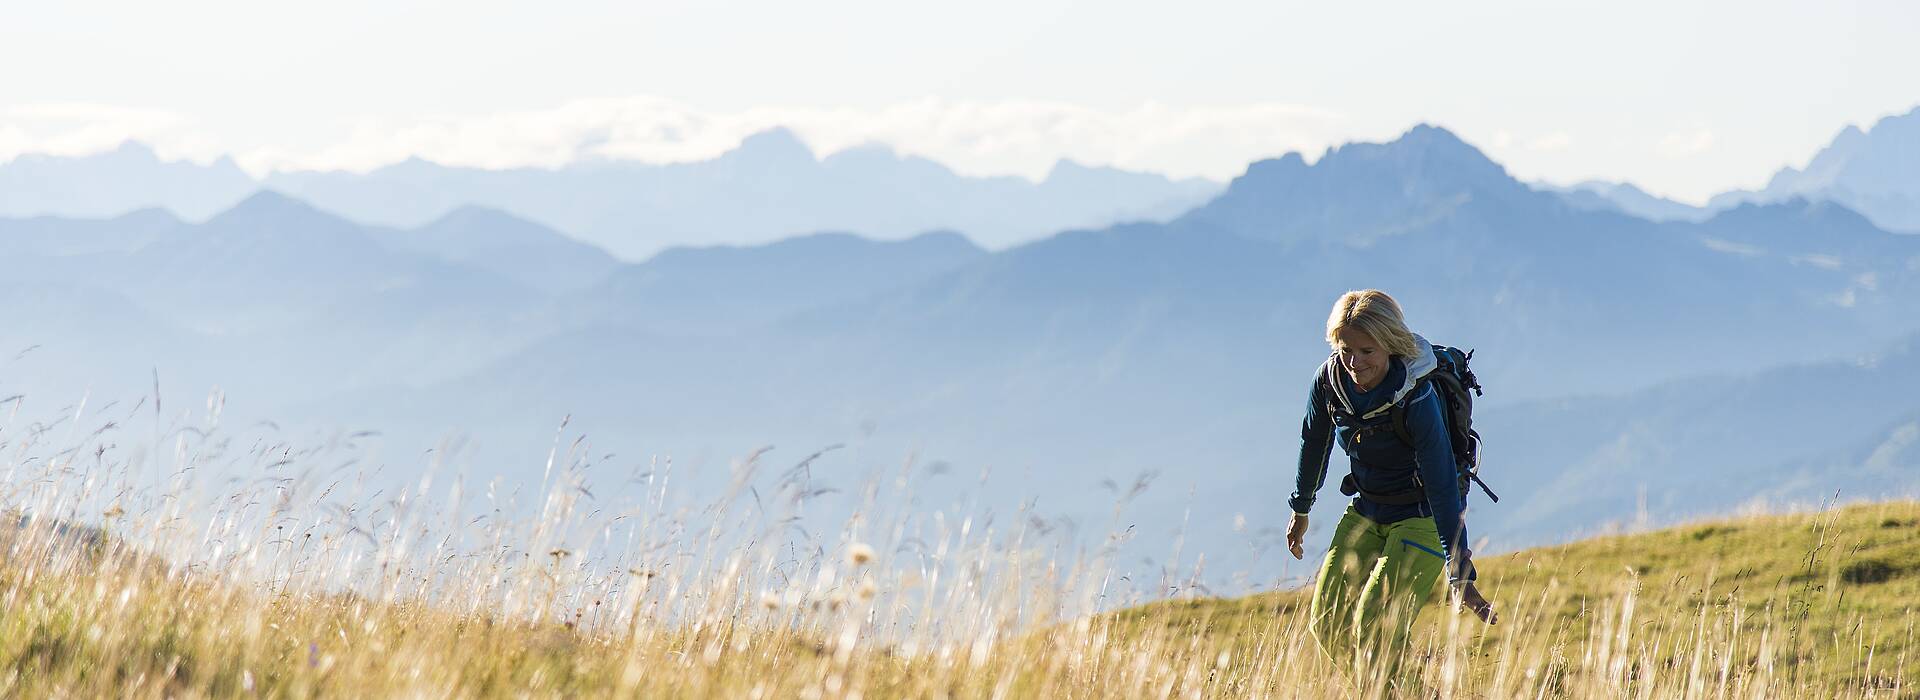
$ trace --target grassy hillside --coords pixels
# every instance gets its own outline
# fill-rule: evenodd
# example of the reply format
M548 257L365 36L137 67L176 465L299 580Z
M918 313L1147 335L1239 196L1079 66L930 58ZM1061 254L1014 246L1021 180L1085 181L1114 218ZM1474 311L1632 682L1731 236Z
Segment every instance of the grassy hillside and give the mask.
M1575 543L1480 558L1482 590L1497 603L1502 622L1492 629L1433 605L1424 610L1416 643L1428 686L1504 697L1537 694L1588 696L1732 694L1764 697L1864 695L1914 697L1920 677L1916 609L1920 607L1920 502L1856 505L1819 513L1759 516L1706 522L1641 534L1600 537ZM1270 657L1276 644L1299 646L1307 592L1285 591L1232 600L1167 601L1121 613L1120 629L1143 638L1186 635L1206 639L1208 647ZM1311 686L1336 695L1339 683Z
M664 490L619 513L589 503L590 490L558 477L533 522L498 522L422 508L406 493L369 508L341 504L334 486L307 488L291 477L228 495L184 487L144 502L84 465L100 453L70 452L64 457L19 465L0 500L21 515L0 531L0 696L231 697L405 696L855 698L910 697L1328 697L1376 694L1404 696L1736 697L1913 696L1914 605L1920 604L1920 503L1861 505L1822 513L1745 518L1482 558L1483 582L1503 615L1496 629L1429 607L1403 679L1356 678L1326 660L1304 632L1303 594L1292 590L1230 600L1175 600L1088 616L1131 578L1108 560L1043 549L1044 538L1021 523L1001 529L954 513L928 517L887 505L908 500L872 490L861 516L835 533L790 535L791 519L762 512L761 493L696 509L667 507Z

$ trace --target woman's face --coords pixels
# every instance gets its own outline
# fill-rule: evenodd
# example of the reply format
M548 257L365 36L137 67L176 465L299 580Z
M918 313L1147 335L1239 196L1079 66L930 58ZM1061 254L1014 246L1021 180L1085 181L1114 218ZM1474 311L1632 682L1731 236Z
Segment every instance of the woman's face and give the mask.
M1372 389L1383 379L1389 366L1391 355L1368 334L1355 328L1343 328L1336 335L1336 348L1341 363L1355 383L1363 389Z

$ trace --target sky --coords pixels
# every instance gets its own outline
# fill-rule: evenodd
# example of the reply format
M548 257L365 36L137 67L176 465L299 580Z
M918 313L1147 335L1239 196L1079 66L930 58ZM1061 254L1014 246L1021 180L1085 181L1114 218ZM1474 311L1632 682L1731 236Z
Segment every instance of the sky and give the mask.
M0 9L0 162L24 153L84 154L140 139L167 157L203 161L229 154L252 173L300 169L366 170L413 156L478 167L555 166L595 157L677 162L712 157L758 129L787 125L821 154L874 141L940 161L963 173L1042 176L1057 159L1225 181L1254 160L1299 149L1311 160L1341 142L1385 140L1422 121L1451 129L1524 179L1564 184L1590 179L1629 181L1659 195L1696 203L1727 189L1760 187L1776 169L1803 164L1842 128L1920 107L1920 2L1864 2L1353 3L976 0L970 3L702 1L520 3L389 0L316 2L94 2L10 4Z

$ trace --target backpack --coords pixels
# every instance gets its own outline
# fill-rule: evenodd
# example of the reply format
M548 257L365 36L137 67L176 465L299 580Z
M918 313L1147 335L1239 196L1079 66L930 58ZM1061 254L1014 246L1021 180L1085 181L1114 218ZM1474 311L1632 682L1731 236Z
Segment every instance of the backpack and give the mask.
M1474 483L1495 503L1500 499L1478 476L1481 438L1472 425L1473 398L1484 393L1469 365L1473 352L1446 346L1432 345L1438 366L1419 380L1415 388L1389 408L1389 420L1386 425L1398 439L1409 445L1413 445L1413 438L1406 422L1406 407L1412 399L1421 395L1419 384L1430 385L1443 403L1443 417L1449 432L1449 439L1459 476L1459 486L1463 499ZM1366 493L1370 500L1391 505L1404 505L1425 501L1424 489L1417 487L1405 491L1388 494ZM1341 482L1340 492L1350 497L1359 493L1358 485L1349 473ZM1338 357L1329 359L1322 381L1337 382ZM1334 414L1341 414L1336 405Z

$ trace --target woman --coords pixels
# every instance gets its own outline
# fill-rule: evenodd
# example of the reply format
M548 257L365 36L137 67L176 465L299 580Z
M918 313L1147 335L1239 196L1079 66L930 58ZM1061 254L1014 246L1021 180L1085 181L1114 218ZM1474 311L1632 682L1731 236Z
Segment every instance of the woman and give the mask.
M1303 425L1296 490L1289 502L1295 514L1286 536L1292 555L1301 559L1309 512L1325 480L1332 445L1337 441L1349 456L1352 474L1343 481L1342 492L1354 496L1336 528L1314 587L1310 608L1311 630L1328 655L1341 661L1344 652L1396 656L1422 603L1429 597L1443 570L1457 599L1489 625L1497 621L1492 607L1476 589L1463 517L1464 501L1439 395L1421 378L1437 365L1430 343L1408 330L1399 304L1382 290L1349 291L1338 299L1327 322L1327 338L1335 352L1316 375ZM1389 408L1403 400L1412 445L1394 435Z

